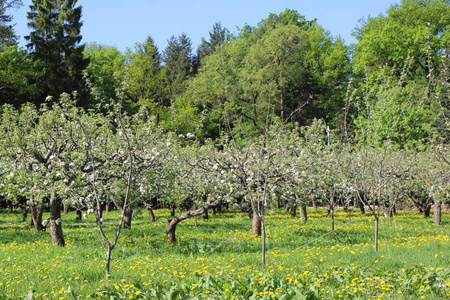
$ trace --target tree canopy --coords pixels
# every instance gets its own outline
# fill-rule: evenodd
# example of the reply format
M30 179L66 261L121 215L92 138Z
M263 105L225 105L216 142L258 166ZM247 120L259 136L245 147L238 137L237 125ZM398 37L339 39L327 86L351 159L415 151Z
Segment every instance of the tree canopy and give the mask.
M82 99L80 105L86 104L86 97L83 93L84 89L84 84L82 71L88 66L88 60L83 57L84 45L80 44L82 39L80 32L82 24L81 19L82 7L77 5L77 0L66 0L62 1L56 0L33 0L32 4L28 13L27 17L29 21L28 25L32 30L29 36L24 37L28 40L27 46L30 51L38 69L41 70L37 81L40 94L34 103L40 103L49 96L58 99L61 94L77 91Z

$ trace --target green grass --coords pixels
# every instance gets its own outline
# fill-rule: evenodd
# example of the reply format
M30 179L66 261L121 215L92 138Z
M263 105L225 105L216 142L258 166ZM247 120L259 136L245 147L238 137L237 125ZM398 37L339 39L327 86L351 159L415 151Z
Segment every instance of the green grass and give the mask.
M444 299L450 297L450 282L449 229L448 222L436 227L431 219L425 219L415 212L398 212L390 227L387 219L381 219L379 251L374 253L374 223L372 217L339 211L336 218L336 231L330 233L331 223L323 209L309 209L309 221L305 224L297 218L292 218L282 211L267 215L267 248L266 267L261 267L261 239L252 237L250 220L247 215L239 212L223 212L206 221L190 219L179 224L177 228L177 244L168 244L165 239L166 221L169 216L168 210L156 210L157 222L152 224L144 211L135 213L131 230L123 230L117 247L113 252L111 274L107 283L104 272L105 253L94 231L83 221L75 221L75 215L69 213L63 217L63 228L67 246L62 248L52 246L49 232L36 233L29 226L29 221L23 223L21 214L0 213L0 299L19 299L25 296L35 299L111 298L116 299L274 299L421 299ZM113 236L119 213L115 211L105 215L109 236ZM450 218L447 211L443 216L444 221Z

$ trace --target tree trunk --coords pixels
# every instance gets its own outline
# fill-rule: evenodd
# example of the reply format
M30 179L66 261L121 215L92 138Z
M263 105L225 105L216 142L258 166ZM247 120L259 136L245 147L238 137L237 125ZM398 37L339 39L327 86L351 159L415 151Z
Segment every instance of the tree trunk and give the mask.
M218 201L213 203L197 209L190 211L189 211L178 216L168 220L167 228L167 232L166 236L169 243L173 243L176 242L176 237L175 233L177 224L186 219L197 216L201 215L205 212L204 211L220 205L220 201Z
M63 210L64 214L67 214L69 211L69 206L64 204L63 205Z
M37 232L43 231L44 227L42 224L42 214L43 212L42 207L39 207L31 206L32 222L36 231L39 231Z
M65 246L65 242L64 240L61 222L61 208L62 202L61 198L54 194L54 193L51 195L50 202L50 232L52 239L53 245L57 245L63 247Z
M111 210L112 203L111 205L111 203L107 203L105 206L105 210L108 214Z
M149 206L147 206L147 210L151 221L153 224L156 220L153 209Z
M306 222L307 220L307 209L306 205L301 205L300 208L300 217L302 221Z
M297 206L298 205L294 204L290 207L290 213L291 217L296 217L297 211Z
M22 221L25 222L26 222L28 214L28 207L27 205L23 205L22 208Z
M76 220L81 220L82 218L82 213L81 209L77 209L76 212Z
M133 210L132 209L129 205L122 210L122 211L124 218L124 224L123 222L124 229L131 229L132 217Z
M428 218L430 216L431 210L431 205L424 205L422 209L423 209L423 214L424 218Z
M261 220L258 214L259 209L258 208L254 208L256 209L253 209L252 228L252 232L253 236L261 236Z
M364 203L359 199L357 200L359 208L361 212L361 214L365 214L365 212Z
M375 232L374 247L376 253L378 250L378 244L379 228L379 218L376 214L375 219Z
M170 215L171 217L175 217L175 205L170 205Z
M434 222L436 225L440 225L441 224L442 212L442 205L441 201L435 201L434 204Z
M209 220L208 210L205 210L202 216L204 220Z
M181 220L177 219L178 218L168 219L167 234L167 239L169 243L172 243L176 242L176 237L175 233L176 231L176 227L179 222L181 222Z
M333 231L335 231L335 222L334 213L334 209L332 206L329 211L329 214L331 218L331 226L332 224L331 229Z

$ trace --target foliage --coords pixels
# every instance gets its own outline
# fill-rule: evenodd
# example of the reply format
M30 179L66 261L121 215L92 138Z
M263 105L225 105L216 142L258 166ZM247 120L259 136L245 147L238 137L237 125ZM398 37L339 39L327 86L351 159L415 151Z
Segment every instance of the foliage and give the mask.
M84 53L84 57L90 61L85 71L89 79L93 91L91 94L91 98L89 102L89 107L95 107L95 105L99 105L98 101L101 99L108 101L112 99L117 101L117 93L116 93L125 77L125 57L117 48L109 46L99 45L95 43L90 44L85 46Z
M12 16L6 14L6 10L12 8L16 9L22 5L22 0L1 0L0 3L0 52L2 52L6 47L16 45L17 43L17 37L14 32L13 25L9 24L12 20Z
M5 47L0 53L0 103L5 104L7 103L19 107L32 99L36 96L36 79L37 75L34 66L34 64L30 56L25 50L15 46Z
M88 65L88 60L83 57L84 45L80 45L82 37L80 33L82 24L81 19L81 6L76 6L77 0L46 0L42 1L34 0L27 15L29 21L28 25L32 30L29 36L24 37L28 40L27 48L31 51L32 57L40 71L37 81L39 92L39 97L35 98L33 102L40 105L47 96L52 96L56 101L62 93L72 93L76 90L81 98L81 105L86 105L86 101L84 91L84 84L82 72Z
M447 0L428 0L424 1L414 0L404 0L399 4L392 5L387 11L385 15L381 14L376 17L371 17L362 21L360 26L356 28L354 34L358 41L355 47L353 57L355 72L362 74L368 71L371 83L376 80L380 71L387 75L401 76L401 71L408 59L412 59L411 73L408 78L414 80L419 78L428 79L441 65L440 57L448 49L450 18L450 7Z

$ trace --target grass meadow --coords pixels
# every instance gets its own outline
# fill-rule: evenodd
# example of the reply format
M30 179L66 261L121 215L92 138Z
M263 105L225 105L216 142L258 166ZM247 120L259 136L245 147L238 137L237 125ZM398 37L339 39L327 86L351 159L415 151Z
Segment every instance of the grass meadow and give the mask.
M390 222L383 217L380 226L379 252L374 252L374 221L370 215L363 216L358 212L336 212L336 230L330 233L331 223L324 209L308 209L308 222L290 217L285 211L267 212L267 252L265 268L261 264L261 238L251 235L251 221L246 214L237 211L220 213L207 219L188 219L177 226L177 244L168 244L165 239L166 221L169 216L169 210L155 210L157 222L151 223L145 210L135 212L131 230L123 230L117 247L113 252L111 275L106 279L104 270L105 252L99 242L96 231L89 227L86 221L76 221L74 212L63 215L63 228L67 246L63 248L52 246L49 232L34 232L28 222L23 222L20 212L12 214L2 210L0 214L0 299L252 299L450 299L449 212L444 212L442 226L434 226L432 218L426 219L416 212L400 211ZM118 222L119 212L105 213L109 234L113 235Z

